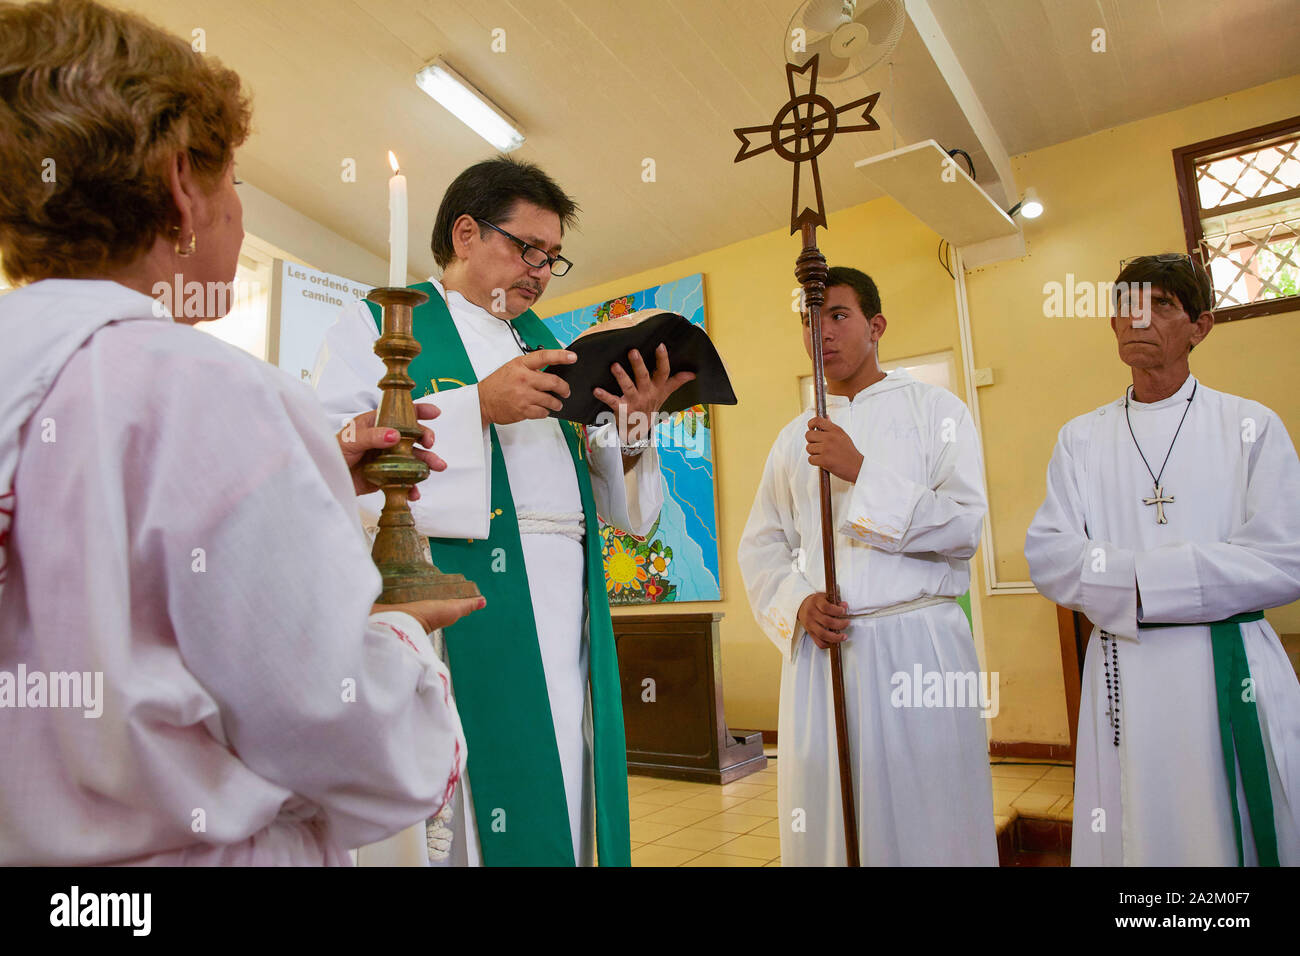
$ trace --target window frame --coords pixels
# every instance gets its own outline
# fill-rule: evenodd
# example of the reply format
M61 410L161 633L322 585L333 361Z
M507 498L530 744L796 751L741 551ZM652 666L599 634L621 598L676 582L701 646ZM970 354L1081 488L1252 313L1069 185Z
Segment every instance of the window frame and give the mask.
M1300 114L1283 120L1176 148L1172 152L1187 251L1195 260L1204 264L1201 242L1204 236L1200 216L1201 209L1195 174L1195 164L1218 154L1230 155L1267 146L1270 141L1300 136ZM1216 323L1300 310L1300 295L1280 298L1213 310ZM1231 212L1278 201L1274 196L1219 207L1220 211Z

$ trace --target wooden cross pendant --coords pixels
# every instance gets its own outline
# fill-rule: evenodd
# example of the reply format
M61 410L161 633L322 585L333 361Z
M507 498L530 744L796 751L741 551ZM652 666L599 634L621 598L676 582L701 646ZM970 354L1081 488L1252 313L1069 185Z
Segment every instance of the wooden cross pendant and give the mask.
M1173 503L1175 499L1171 496L1165 497L1162 484L1156 483L1154 486L1154 496L1142 499L1145 505L1155 505L1157 510L1157 524L1166 524L1167 520L1164 511L1164 503Z

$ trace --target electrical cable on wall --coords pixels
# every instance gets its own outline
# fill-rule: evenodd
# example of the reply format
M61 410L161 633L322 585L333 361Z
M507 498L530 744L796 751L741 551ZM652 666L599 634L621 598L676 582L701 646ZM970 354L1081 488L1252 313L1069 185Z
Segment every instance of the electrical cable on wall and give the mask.
M948 264L949 257L945 251L945 246L951 248L947 240L941 238L938 246L937 253L940 263L951 278L955 280L955 276Z

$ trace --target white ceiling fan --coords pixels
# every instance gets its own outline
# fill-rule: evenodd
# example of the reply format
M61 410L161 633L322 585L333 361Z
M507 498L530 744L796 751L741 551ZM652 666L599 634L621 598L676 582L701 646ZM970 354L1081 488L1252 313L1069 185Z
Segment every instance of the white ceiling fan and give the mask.
M805 0L794 13L786 32L784 52L787 62L801 67L815 55L819 56L818 77L824 83L843 82L860 75L885 60L894 50L900 41L906 21L903 0Z

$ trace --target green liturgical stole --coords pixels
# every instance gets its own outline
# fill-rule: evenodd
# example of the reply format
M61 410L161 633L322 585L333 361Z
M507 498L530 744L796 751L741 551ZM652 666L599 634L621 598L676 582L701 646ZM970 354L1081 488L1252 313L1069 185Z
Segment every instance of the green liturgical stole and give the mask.
M490 866L571 866L575 865L566 796L513 499L496 427L489 428L491 449L490 537L485 540L429 538L433 561L442 572L463 574L477 585L487 604L444 631L457 706L468 745L468 771L484 863ZM561 421L577 478L586 524L584 544L589 674L593 715L597 853L602 866L630 866L626 754L619 671L605 586L598 522L581 428ZM423 347L408 371L417 384L411 396L478 383L443 297L430 282L411 287L430 295L429 302L413 310L413 334ZM529 347L562 348L531 309L512 322ZM367 302L379 326L379 307Z

